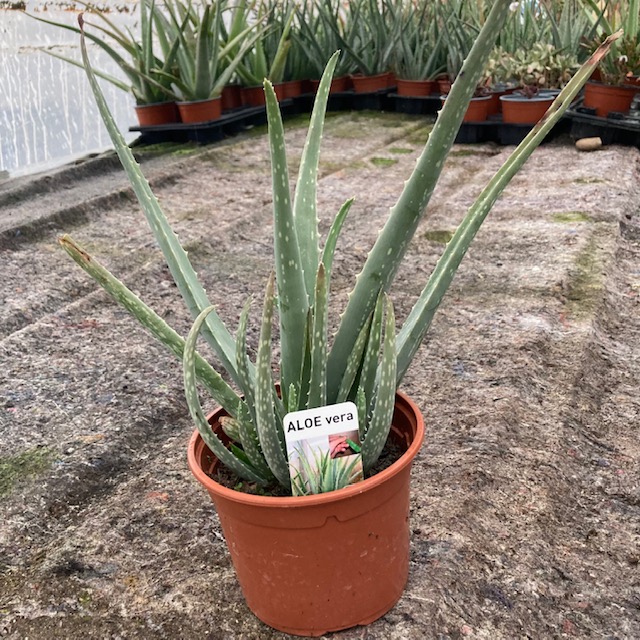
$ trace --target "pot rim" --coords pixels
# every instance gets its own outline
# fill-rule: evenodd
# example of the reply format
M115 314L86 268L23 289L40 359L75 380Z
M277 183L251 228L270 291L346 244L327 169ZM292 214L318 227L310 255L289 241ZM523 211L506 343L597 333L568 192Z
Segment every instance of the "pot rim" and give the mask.
M382 471L369 478L339 490L307 496L263 496L244 493L225 487L206 474L196 459L196 447L200 441L204 444L198 431L194 430L188 445L188 464L191 471L196 478L208 491L216 494L220 497L237 503L259 507L276 509L283 508L303 508L346 500L374 489L412 464L424 440L424 419L418 407L407 395L400 391L396 391L397 398L404 402L409 410L416 416L416 433L410 445L398 460Z
M632 83L614 84L606 83L601 81L595 80L588 80L585 84L585 86L588 85L613 88L619 89L632 90L638 91L637 85L635 85Z
M172 99L168 99L168 100L152 102L143 103L135 104L134 107L135 109L149 107L154 107L168 105L175 105L178 103Z
M396 80L398 81L410 83L436 83L437 81L432 79L428 79L426 78L420 79L404 78L400 76L396 76Z
M221 100L221 96L216 96L210 98L194 100L190 100L178 101L175 103L179 106L182 105L186 105L199 104Z
M500 101L511 102L520 102L524 103L541 102L551 102L555 99L556 95L538 95L531 97L527 97L523 95L519 94L512 94L503 95L499 96Z
M472 96L470 100L470 102L478 102L487 101L491 99L493 97L490 95L488 96ZM448 95L449 94L443 94L439 96L442 101L443 101L447 99Z
M373 74L368 75L361 73L350 74L348 77L358 79L381 78L379 77L385 76L391 73L389 70L384 72L380 72Z

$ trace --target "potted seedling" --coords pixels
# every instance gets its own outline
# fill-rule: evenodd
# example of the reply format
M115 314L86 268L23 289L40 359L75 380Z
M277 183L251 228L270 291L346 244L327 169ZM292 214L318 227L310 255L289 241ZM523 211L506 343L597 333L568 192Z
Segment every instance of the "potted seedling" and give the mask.
M529 51L520 50L514 54L512 72L520 88L512 93L500 97L504 122L510 124L534 124L543 116L559 92L568 82L579 66L575 55L556 50L551 43L535 43Z
M597 47L599 42L618 27L623 28L624 36L614 43L608 55L603 59L598 68L599 80L593 79L586 84L583 106L594 109L598 117L606 117L612 112L627 114L634 97L639 90L634 78L640 71L640 0L630 0L626 7L621 8L619 3L614 3L609 7L613 13L607 21L604 13L598 16L603 25L603 33L586 46L591 49Z
M591 80L586 84L583 106L594 109L598 117L607 117L610 112L627 114L629 110L634 97L640 90L637 78L640 71L640 41L625 35L620 42L616 42L617 47L615 53L611 52L601 63L599 67L599 81Z
M60 240L67 252L162 343L182 360L187 401L197 428L188 447L189 466L214 500L243 592L250 608L267 624L290 633L314 635L372 621L389 610L401 595L408 575L409 470L423 439L424 426L420 411L411 400L397 389L468 247L499 194L557 120L597 63L600 50L564 89L545 120L534 129L484 189L453 236L403 326L396 332L392 300L394 276L434 189L489 52L509 7L508 0L496 2L405 186L358 276L330 348L328 344L329 295L335 243L352 201L347 201L336 215L322 249L319 240L316 201L318 163L326 104L338 54L332 56L320 84L301 161L294 198L290 194L283 124L271 82L264 81L272 165L275 269L266 286L256 362L247 355L248 306L243 310L235 338L214 310L186 254L110 115L82 45L91 86L119 156L176 283L195 320L186 340L67 235ZM345 455L339 468L322 455L308 456L292 471L297 443L328 424L335 439L327 447L332 461L344 441L359 457L365 479L340 489L344 479L359 479L359 468ZM196 342L201 332L228 373L229 383L197 353ZM371 473L382 450L391 439L403 452L398 460L378 473ZM256 490L247 494L224 484L216 474L221 465ZM197 393L198 380L221 407L206 418ZM278 311L280 365L276 375L272 369L272 324ZM290 495L299 486L307 494L313 486L324 491L313 495Z

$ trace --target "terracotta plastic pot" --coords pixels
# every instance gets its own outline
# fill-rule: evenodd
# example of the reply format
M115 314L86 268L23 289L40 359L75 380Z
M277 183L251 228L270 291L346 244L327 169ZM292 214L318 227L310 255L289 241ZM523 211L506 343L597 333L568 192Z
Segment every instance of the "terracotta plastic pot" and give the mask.
M432 92L435 86L435 82L428 80L410 80L397 78L397 94L401 96L414 97L420 97L429 96Z
M302 92L302 80L292 80L281 83L281 85L284 91L284 97L287 99L294 98L300 96Z
M207 490L214 502L247 605L266 624L291 634L314 636L372 622L392 608L403 593L408 574L409 544L409 479L411 465L424 439L424 424L420 411L406 395L397 393L391 435L407 451L394 464L376 475L339 491L305 497L271 497L245 494L224 487L209 477L219 463L195 431L188 448L189 468ZM225 413L219 409L208 418L214 430L220 432L219 419Z
M180 121L180 117L176 102L167 102L153 103L141 105L137 105L135 109L140 126L151 126L175 123Z
M251 87L242 87L242 93L243 103L248 106L255 107L262 106L266 105L265 100L264 90L262 86L253 86Z
M348 76L342 76L333 79L331 83L330 93L341 93L347 91L351 88L351 78ZM310 80L311 89L313 93L317 92L320 80L314 79L316 80Z
M549 95L538 96L530 98L514 93L508 95L504 95L500 97L502 107L503 121L506 124L536 124L544 115L553 102L555 96Z
M299 96L302 92L302 82L298 80L296 81L290 81L275 83L273 86L276 96L279 102Z
M472 97L463 118L463 122L482 122L487 120L491 98L490 96ZM442 95L441 99L443 106L447 97L446 95Z
M482 122L487 119L489 112L489 108L491 100L491 96L484 96L480 97L476 97L472 98L468 106L463 119L463 122Z
M638 87L630 86L616 86L590 81L586 83L583 104L583 106L596 109L596 115L600 117L606 117L611 112L615 112L628 113L635 94L639 91Z
M222 114L222 99L219 97L206 100L202 100L183 102L177 103L182 122L190 124L202 123L216 120L220 118Z
M448 78L439 78L436 80L437 84L439 93L447 95L450 92L452 84L451 80Z
M223 89L221 96L222 102L222 110L226 111L234 110L243 107L242 94L242 88L238 85L226 85Z
M352 75L351 79L355 93L370 93L389 88L391 82L389 73L383 73L369 76L359 75Z
M488 94L491 99L488 108L488 114L489 116L497 114L502 112L502 105L500 99L501 96L505 95L509 95L513 93L516 89L515 87L503 88L499 87L494 89Z

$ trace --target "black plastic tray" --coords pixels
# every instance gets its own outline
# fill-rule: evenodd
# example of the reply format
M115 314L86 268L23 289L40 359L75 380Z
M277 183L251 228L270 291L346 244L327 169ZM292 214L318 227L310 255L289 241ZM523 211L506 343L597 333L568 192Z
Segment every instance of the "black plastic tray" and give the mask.
M266 124L267 120L265 106L258 107L248 107L226 112L218 119L209 122L189 124L183 123L175 123L151 126L133 126L128 130L141 133L141 142L145 144L152 144L162 142L194 142L204 144L220 141L226 137L236 135L243 130L250 127ZM293 115L298 112L294 100L283 100L280 104L283 115Z
M640 147L640 123L629 119L618 113L610 113L608 118L599 117L595 115L595 110L580 105L567 111L571 121L570 137L574 140L591 137L600 137L605 145L613 144Z
M419 97L401 96L395 93L390 93L389 97L394 103L394 111L411 115L426 115L435 114L441 107L442 101L439 95L433 94L429 96Z
M463 122L455 139L455 143L466 144L494 142L501 145L518 145L532 129L534 125L526 124L504 124L500 116L494 116L485 122ZM571 122L564 116L546 136L542 143L547 142L569 131Z

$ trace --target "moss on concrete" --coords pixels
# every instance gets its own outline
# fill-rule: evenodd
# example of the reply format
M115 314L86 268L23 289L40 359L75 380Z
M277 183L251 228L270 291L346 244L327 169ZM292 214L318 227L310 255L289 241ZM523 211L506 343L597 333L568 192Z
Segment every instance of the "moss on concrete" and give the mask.
M415 148L397 147L393 147L388 150L388 151L393 154L401 155L406 154L411 154L415 152Z
M568 224L586 222L592 222L592 218L584 212L580 211L569 211L567 212L559 212L552 214L552 220L557 223Z
M430 133L433 128L433 123L426 124L428 125L418 127L409 133L404 139L408 143L423 146L426 142Z
M369 160L374 166L384 168L397 164L398 160L391 158L377 157L373 157Z
M604 279L597 238L594 233L577 255L573 267L570 272L567 288L567 304L570 315L576 318L590 317L596 308L602 292Z
M454 232L453 230L439 229L441 230L433 230L425 232L424 236L428 241L436 243L446 245L450 241L453 236Z
M54 454L52 450L46 447L37 447L23 451L18 455L0 457L0 497L6 496L12 492L15 486L27 479L39 475L50 468L54 460Z
M574 181L577 184L595 184L606 183L606 180L599 178L588 177L586 178L579 178Z
M193 143L162 142L153 144L136 146L132 149L136 155L146 158L155 157L160 155L183 156L190 156L197 152L202 150L202 147Z

